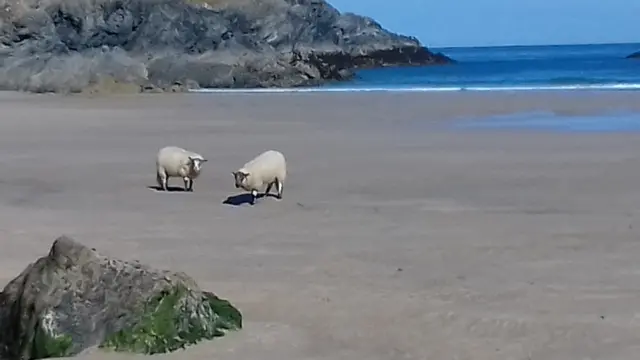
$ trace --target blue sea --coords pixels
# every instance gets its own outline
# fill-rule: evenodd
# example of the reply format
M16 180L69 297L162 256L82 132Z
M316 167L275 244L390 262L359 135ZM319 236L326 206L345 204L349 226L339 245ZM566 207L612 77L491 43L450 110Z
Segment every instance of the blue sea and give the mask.
M453 65L404 68L390 68L360 71L356 79L349 82L331 84L319 88L287 89L252 89L235 91L283 92L326 91L408 91L415 92L438 91L501 91L552 90L640 90L640 60L624 58L630 54L640 50L640 43L631 44L571 45L538 46L473 47L465 48L431 48L436 52L442 52L459 62ZM225 92L230 90L211 90Z

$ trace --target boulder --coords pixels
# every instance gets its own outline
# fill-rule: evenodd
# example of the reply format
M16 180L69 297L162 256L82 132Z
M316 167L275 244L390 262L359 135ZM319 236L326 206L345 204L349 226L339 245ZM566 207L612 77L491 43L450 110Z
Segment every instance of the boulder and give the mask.
M199 289L195 281L185 274L154 269L136 262L127 262L104 256L63 235L55 240L48 254L30 265L17 277L8 283L0 295L0 359L35 359L76 355L86 349L98 346L119 351L148 354L171 352L202 340L222 336L228 331L242 328L242 314L228 302L209 292Z
M177 83L209 88L250 88L310 86L351 79L355 70L364 68L450 64L454 61L444 55L432 53L415 38L392 33L370 18L350 13L341 13L324 0L0 0L0 90L17 90L37 92L80 92L101 82L133 85L142 91L175 91Z

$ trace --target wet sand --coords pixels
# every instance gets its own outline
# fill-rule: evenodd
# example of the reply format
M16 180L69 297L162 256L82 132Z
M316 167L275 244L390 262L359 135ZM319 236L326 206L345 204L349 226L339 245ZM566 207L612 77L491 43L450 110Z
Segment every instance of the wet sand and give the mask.
M0 136L0 228L3 244L0 259L0 284L5 284L38 257L46 254L54 238L64 233L106 254L191 274L202 286L233 302L244 313L244 330L182 351L151 358L174 359L348 360L433 359L635 359L640 348L640 264L640 132L570 132L459 128L457 122L477 116L543 111L563 116L640 110L640 93L556 93L346 94L203 94L131 96L98 98L0 93L2 116ZM222 204L227 198L238 195L231 172L267 148L281 150L288 159L289 173L282 201L267 197L254 206ZM185 146L210 158L192 193L159 193L147 187L155 185L154 154L165 145ZM79 358L102 360L143 358L138 356L93 351Z

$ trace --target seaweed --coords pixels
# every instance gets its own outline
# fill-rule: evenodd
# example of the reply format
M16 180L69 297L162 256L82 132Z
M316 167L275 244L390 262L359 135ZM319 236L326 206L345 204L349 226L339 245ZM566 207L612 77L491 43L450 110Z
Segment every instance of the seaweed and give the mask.
M181 285L165 290L145 304L141 313L140 321L132 326L116 332L107 337L99 347L122 351L147 354L168 353L196 343L202 340L210 340L224 335L226 330L238 330L242 328L242 317L240 312L227 301L208 293L193 292Z
M49 358L56 357L65 357L71 355L71 351L73 344L73 340L71 336L63 334L56 336L49 334L38 325L35 332L33 341L31 354L33 359Z

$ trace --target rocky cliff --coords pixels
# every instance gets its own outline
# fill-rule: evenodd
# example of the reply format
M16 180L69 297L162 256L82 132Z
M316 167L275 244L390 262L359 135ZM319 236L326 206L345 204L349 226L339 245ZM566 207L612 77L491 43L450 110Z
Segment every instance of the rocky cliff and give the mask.
M0 89L42 92L76 92L103 82L130 84L140 89L211 87L220 88L305 86L349 79L355 69L389 66L411 66L449 63L453 61L442 54L433 54L414 38L391 33L372 19L349 13L341 13L323 0L0 0Z

